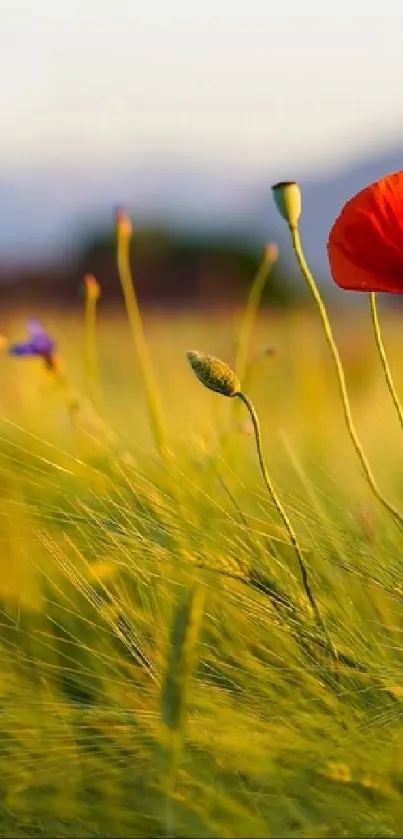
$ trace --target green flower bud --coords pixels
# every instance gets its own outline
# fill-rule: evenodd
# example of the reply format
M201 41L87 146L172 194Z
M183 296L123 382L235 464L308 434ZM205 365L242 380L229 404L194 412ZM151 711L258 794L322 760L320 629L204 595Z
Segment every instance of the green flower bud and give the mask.
M240 391L241 387L238 378L228 365L219 359L213 356L203 354L197 351L188 351L187 357L194 373L204 386L225 396L232 397L236 396Z
M301 213L301 194L299 186L296 182L280 182L272 186L273 195L278 210L280 214L288 223L292 227L296 227L299 218Z

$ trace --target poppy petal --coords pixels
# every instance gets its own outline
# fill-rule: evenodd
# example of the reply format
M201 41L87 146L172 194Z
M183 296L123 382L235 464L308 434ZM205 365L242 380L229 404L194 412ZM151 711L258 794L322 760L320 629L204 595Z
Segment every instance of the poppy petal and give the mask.
M366 291L382 291L396 293L403 292L403 170L387 176L363 189L344 205L330 232L327 248L332 276L337 285L344 289Z
M403 292L403 264L402 267L402 276L401 280L394 280L370 271L349 260L341 248L334 246L330 240L327 247L332 277L336 284L341 288L345 290L368 292L381 292L398 293Z

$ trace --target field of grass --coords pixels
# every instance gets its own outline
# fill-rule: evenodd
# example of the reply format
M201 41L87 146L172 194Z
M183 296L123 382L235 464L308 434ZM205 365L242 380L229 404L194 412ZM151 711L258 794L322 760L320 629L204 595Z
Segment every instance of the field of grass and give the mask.
M276 354L261 357L250 369L248 391L259 413L269 473L297 533L310 574L311 585L339 657L336 667L303 589L293 548L262 481L249 421L242 405L204 389L192 374L184 353L198 348L233 362L236 318L228 313L146 318L146 329L161 395L171 454L163 463L153 447L136 356L124 317L101 312L97 336L102 388L72 416L53 373L39 360L1 357L0 456L0 622L1 679L0 684L0 837L390 837L403 834L403 629L402 532L369 492L345 429L332 362L314 311L260 316L249 357L270 346ZM403 436L383 379L367 315L340 317L335 324L357 428L382 491L403 511ZM40 317L56 340L74 390L89 398L82 323L76 318L47 312ZM398 391L403 395L400 318L384 317L385 338ZM24 327L24 311L1 324L8 337L16 338Z

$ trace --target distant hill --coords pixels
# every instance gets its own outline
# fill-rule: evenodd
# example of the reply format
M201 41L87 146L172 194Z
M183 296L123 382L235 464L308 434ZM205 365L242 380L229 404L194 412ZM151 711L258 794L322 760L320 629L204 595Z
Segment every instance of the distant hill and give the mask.
M74 254L97 229L105 229L112 224L113 207L120 204L127 206L137 226L158 225L172 230L199 231L203 233L238 235L261 247L269 239L276 238L286 255L290 251L285 224L278 216L273 205L270 188L272 182L297 176L303 189L303 212L301 230L308 258L322 282L329 278L325 247L328 230L345 200L366 184L389 172L403 168L403 144L353 163L333 175L316 180L304 178L303 173L274 171L257 182L218 171L208 171L194 166L149 162L125 172L118 168L114 171L45 171L15 176L0 172L0 264L3 268L2 277L6 276L5 265L13 262L28 263L58 260L65 254Z

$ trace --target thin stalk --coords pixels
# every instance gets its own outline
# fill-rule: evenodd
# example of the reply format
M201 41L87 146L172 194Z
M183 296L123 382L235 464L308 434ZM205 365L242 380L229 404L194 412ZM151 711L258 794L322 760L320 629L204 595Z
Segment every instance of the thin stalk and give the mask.
M296 257L303 275L318 309L324 329L327 342L335 364L345 420L348 433L360 462L366 481L377 499L391 515L399 526L403 528L403 516L384 496L379 488L361 444L353 421L343 367L328 316L326 308L314 278L306 262L301 243L298 227L289 224L292 242Z
M100 294L100 289L98 283L92 275L88 275L84 278L85 294L84 329L85 343L85 355L87 378L91 396L95 404L99 404L101 393L97 347L96 325L97 315L97 304Z
M327 640L332 655L335 661L338 662L338 655L321 614L310 584L308 569L297 537L288 515L279 498L268 473L263 451L259 418L252 402L248 396L241 390L237 395L245 405L250 415L253 424L257 451L259 463L263 479L273 503L288 533L290 540L295 552L300 569L303 585L306 595L315 615L318 624L321 628Z
M248 297L239 329L237 345L237 350L234 367L235 372L242 384L246 372L249 348L252 333L262 296L273 265L277 256L277 247L268 245L255 277L251 285Z
M150 424L157 450L162 457L166 457L167 453L166 436L159 395L154 377L154 373L145 336L133 280L130 263L130 233L127 227L130 223L128 219L124 218L117 223L117 265L133 340L138 357L147 401Z
M371 314L376 344L385 376L386 382L399 419L400 424L403 430L403 410L396 390L386 354L379 322L378 310L375 292L370 292L369 297Z
M205 595L205 587L199 582L183 594L175 612L171 631L170 646L166 669L162 685L160 703L162 721L164 726L163 771L163 780L165 791L165 824L167 837L175 837L174 812L174 796L188 711L188 703L193 673L197 663L197 647L203 619Z

